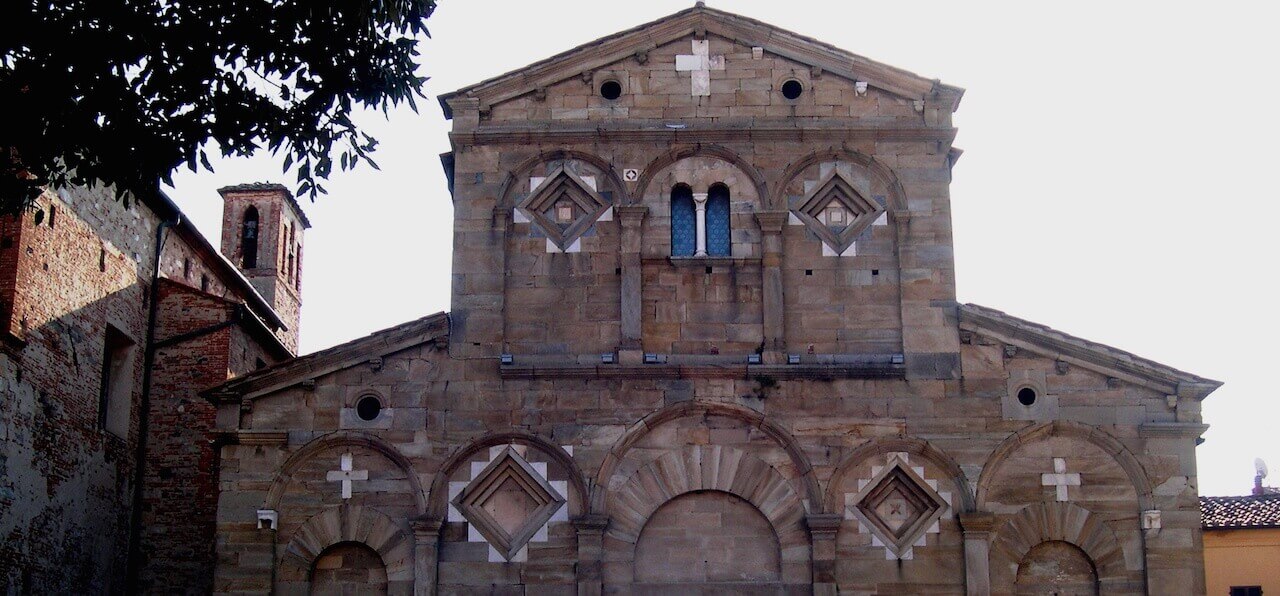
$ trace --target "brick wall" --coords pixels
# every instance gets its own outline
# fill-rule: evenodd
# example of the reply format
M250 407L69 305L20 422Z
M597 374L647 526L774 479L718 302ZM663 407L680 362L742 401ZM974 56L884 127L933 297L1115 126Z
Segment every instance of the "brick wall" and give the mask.
M17 592L116 592L123 590L143 371L143 358L155 233L161 218L144 204L119 202L110 190L77 188L44 193L34 211L0 222L0 327L8 331L0 362L0 568L0 587ZM214 470L207 435L197 421L210 413L196 391L248 371L260 359L270 363L283 355L276 350L267 355L257 338L229 329L191 345L156 378L158 389L153 395L152 449L157 458L155 472L189 467L196 480L190 509L173 519L211 529ZM228 315L232 303L244 299L231 289L238 284L170 229L160 264L162 275L197 292L207 304L181 313L166 305L160 336ZM116 330L130 345L121 433L101 427L99 420L105 343L108 327ZM187 544L183 548L204 552L203 558L178 548L165 548L166 556L204 566L199 573L209 576L211 551ZM187 478L169 474L151 495L160 496ZM189 575L173 575L173 586L188 585ZM168 545L182 540L182 531L175 531Z
M5 226L21 228L20 239L3 252L16 269L9 327L24 344L0 357L4 367L0 419L5 464L0 472L0 579L10 590L62 592L79 591L106 592L122 589L137 416L136 402L140 393L142 369L141 346L145 338L147 265L144 258L152 253L146 210L121 204L102 191L79 191L41 196L36 210ZM131 387L127 432L119 436L99 426L104 339L108 324L127 336L134 346L133 368L127 371ZM48 215L56 211L51 228Z

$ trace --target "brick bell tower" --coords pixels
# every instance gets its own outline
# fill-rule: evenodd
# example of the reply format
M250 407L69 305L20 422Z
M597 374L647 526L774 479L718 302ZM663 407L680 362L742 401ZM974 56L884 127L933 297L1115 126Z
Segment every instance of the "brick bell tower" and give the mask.
M301 281L304 231L312 226L289 190L281 184L253 183L225 187L218 190L224 200L221 250L228 259L238 266L254 287L273 307L289 328L279 335L284 344L296 353L298 345L301 299Z

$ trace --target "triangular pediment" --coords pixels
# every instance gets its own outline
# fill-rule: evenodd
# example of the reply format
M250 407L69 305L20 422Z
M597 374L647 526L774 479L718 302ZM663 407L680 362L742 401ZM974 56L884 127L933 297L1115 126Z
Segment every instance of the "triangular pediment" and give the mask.
M908 100L928 100L950 104L952 112L957 107L964 90L851 53L831 45L749 18L699 5L618 33L601 38L524 67L441 96L440 101L447 117L452 118L452 102L463 98L476 101L482 110L523 95L534 93L573 78L589 78L593 71L605 69L627 60L645 61L649 52L663 45L687 38L704 39L708 36L717 36L779 56L822 74L866 83L869 87Z
M433 343L442 348L447 346L449 327L448 314L441 312L382 330L330 348L288 360L274 366L247 374L200 393L214 402L230 402L255 399L327 375L356 366L379 362L381 358L419 346Z
M959 310L959 327L962 333L974 333L993 340L1049 358L1086 369L1105 376L1179 397L1202 399L1221 386L1221 382L1191 374L1138 356L1129 352L1067 334L1049 327L1009 315L1001 311L973 304L963 304Z

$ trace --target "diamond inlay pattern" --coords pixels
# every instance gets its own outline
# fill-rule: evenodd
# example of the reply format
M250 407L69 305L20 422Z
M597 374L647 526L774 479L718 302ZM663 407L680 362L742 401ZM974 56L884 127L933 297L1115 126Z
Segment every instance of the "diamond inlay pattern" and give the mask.
M507 447L480 472L451 502L462 515L506 560L510 560L565 503L564 497L523 458L514 449Z
M565 250L591 227L610 206L609 202L594 190L578 176L562 166L557 166L534 191L517 206L518 210L546 234L561 250Z
M818 183L793 212L812 231L837 254L843 254L886 210L880 201L863 197L839 171L833 170L828 176Z
M922 479L923 468L911 468L907 463L905 454L890 454L888 466L876 467L870 480L860 481L862 488L856 495L846 495L847 517L859 520L864 531L870 531L873 536L873 545L886 547L890 558L907 559L913 558L912 547L924 544L925 533L937 533L936 524L950 506L946 497L935 490L933 482Z

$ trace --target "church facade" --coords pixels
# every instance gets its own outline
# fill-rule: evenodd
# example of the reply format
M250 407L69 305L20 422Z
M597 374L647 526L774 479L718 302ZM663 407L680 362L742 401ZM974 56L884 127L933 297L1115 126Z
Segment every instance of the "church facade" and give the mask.
M1167 594L1205 591L1194 447L1203 430L1199 403L1220 384L993 310L956 301L948 184L957 157L951 120L963 91L728 12L697 6L441 97L454 150L443 156L455 212L451 310L239 377L203 394L216 405L221 449L214 591L293 594L372 590L393 593L711 593Z

